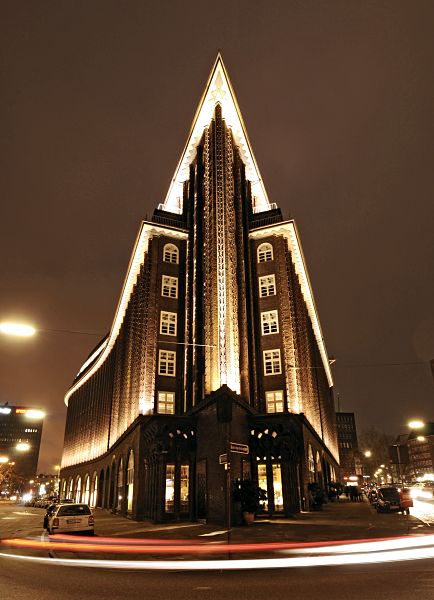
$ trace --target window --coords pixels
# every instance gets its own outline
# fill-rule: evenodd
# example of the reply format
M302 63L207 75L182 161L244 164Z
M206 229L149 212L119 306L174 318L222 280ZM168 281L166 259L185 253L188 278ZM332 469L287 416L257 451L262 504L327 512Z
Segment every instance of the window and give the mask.
M133 501L134 483L134 453L131 449L129 456L127 467L127 511L132 512Z
M161 293L163 297L176 298L178 297L178 277L164 276L162 278L162 291Z
M271 244L269 243L264 243L260 245L259 244L257 251L258 262L261 263L261 262L265 262L273 260L273 248Z
M262 312L261 317L262 335L266 335L280 332L279 331L278 320L278 313L277 309L272 311Z
M159 350L158 374L161 375L175 376L175 369L176 351Z
M179 260L179 253L178 249L175 245L171 244L166 244L163 249L163 261L171 263L178 264Z
M160 316L160 334L170 335L175 337L177 333L177 314L171 312L161 311Z
M172 392L158 392L158 399L157 412L161 414L174 414L174 406L175 394Z
M274 274L270 275L259 277L259 293L260 297L265 297L275 295L276 293L275 275Z
M266 392L266 409L267 413L275 413L284 412L284 406L283 391L279 390L280 391L274 391Z
M165 512L174 512L174 502L175 480L175 464L166 464L166 476L165 499Z
M122 506L123 492L124 481L123 464L123 460L121 457L119 464L118 463L117 480L117 493L116 506L117 510L121 510Z
M264 367L265 375L281 374L281 364L280 349L275 349L273 350L268 350L263 352L264 360Z
M84 483L83 498L83 500L82 498L84 504L88 504L89 503L90 495L90 480L89 475L86 475Z
M180 472L180 509L182 513L188 511L189 505L189 465L181 465Z

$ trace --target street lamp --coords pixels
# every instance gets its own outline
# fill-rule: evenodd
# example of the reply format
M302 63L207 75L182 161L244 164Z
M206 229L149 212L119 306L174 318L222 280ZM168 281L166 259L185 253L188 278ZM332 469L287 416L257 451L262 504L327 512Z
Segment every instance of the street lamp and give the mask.
M0 323L0 333L8 335L16 336L21 337L29 337L35 335L36 329L32 326L25 324L14 323L8 322Z
M17 451L21 452L25 452L29 450L30 450L30 444L26 442L19 442L15 447Z
M9 457L5 456L0 456L0 464L5 464L9 462Z
M425 423L421 420L417 419L407 422L409 423L407 424L410 429L421 429L425 427Z
M372 452L369 450L368 450L364 452L364 456L367 458L370 458L372 456Z

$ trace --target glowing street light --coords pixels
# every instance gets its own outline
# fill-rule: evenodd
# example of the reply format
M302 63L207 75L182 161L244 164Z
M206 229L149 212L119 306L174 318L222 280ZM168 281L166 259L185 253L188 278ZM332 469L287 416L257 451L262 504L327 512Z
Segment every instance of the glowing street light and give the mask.
M25 414L26 418L28 419L32 419L37 420L42 419L47 415L44 411L36 409L28 409Z
M420 435L416 437L417 440L422 442L425 441L426 441L426 437L422 435Z
M29 337L35 335L36 330L33 326L25 324L14 323L8 322L0 323L0 333L7 335L22 337Z
M0 464L3 464L8 463L9 459L9 457L5 456L0 456Z
M19 442L16 446L16 450L21 452L25 452L29 450L30 450L30 444L26 442Z
M370 458L372 456L372 452L369 450L368 450L364 452L364 456L368 458Z
M408 422L408 427L411 429L420 429L424 427L425 425L425 423L423 421L416 419Z

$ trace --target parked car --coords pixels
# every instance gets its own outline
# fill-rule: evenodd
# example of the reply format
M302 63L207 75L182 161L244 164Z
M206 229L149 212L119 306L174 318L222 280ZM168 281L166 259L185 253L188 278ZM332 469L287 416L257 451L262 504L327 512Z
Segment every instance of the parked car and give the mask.
M65 504L59 504L50 506L44 519L44 526L50 534L63 533L77 534L81 533L89 535L94 535L94 517L90 508L87 504L69 503Z
M382 486L377 489L377 498L375 502L378 513L383 512L400 511L402 510L400 494L397 488L393 486Z

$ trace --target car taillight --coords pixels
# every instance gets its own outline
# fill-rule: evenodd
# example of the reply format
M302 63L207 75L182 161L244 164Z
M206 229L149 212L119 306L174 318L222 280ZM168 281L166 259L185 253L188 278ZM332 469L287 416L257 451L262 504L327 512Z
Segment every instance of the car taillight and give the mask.
M94 525L94 516L92 515L90 516L89 516L88 520L88 524L90 525Z
M55 527L59 527L59 520L58 518L54 518L53 521L52 525L53 529Z

